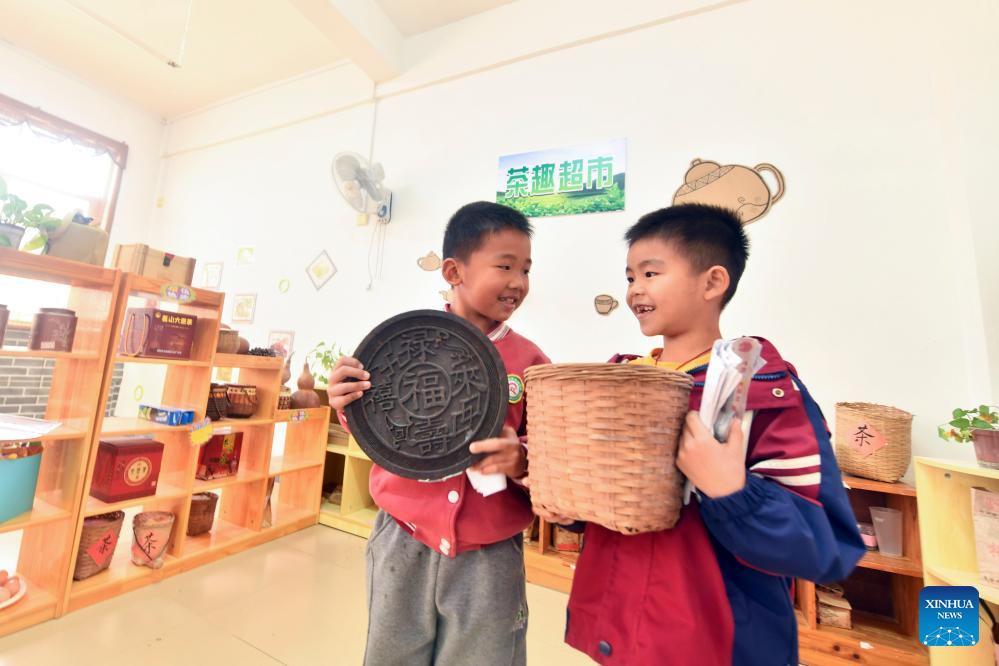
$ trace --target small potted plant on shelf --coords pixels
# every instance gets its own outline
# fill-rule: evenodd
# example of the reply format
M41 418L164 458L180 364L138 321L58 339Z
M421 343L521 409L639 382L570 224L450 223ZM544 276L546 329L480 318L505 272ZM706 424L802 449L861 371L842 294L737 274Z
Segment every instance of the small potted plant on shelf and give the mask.
M328 385L329 377L338 360L345 354L342 348L334 342L328 344L321 341L309 352L306 360L316 385L315 391L319 394L322 405L329 405L326 389Z
M30 228L36 230L37 234L23 249L29 251L45 248L49 233L59 228L63 221L51 215L53 208L45 204L37 204L30 208L25 200L8 191L6 182L0 177L0 247L18 249L26 230Z
M977 461L980 467L999 469L999 409L994 406L982 405L976 408L966 409L957 408L952 412L952 419L949 423L939 426L938 433L942 439L961 443L973 442Z

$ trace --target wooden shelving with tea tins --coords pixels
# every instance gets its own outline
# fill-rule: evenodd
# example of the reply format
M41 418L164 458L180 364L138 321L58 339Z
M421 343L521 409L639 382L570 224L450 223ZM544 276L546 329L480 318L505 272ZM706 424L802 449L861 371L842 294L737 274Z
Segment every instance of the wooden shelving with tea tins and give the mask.
M63 612L69 612L157 581L175 571L184 545L190 497L195 490L194 477L199 447L192 443L190 426L166 426L138 418L138 403L162 404L194 410L196 421L204 418L225 294L175 285L130 273L123 273L113 312L113 334L109 342L109 361L105 366L99 413L98 429L92 441L81 512L77 529L77 544L82 533L84 519L117 510L125 511L125 518L110 566L105 570L81 581L74 581L71 574L63 593ZM163 444L158 481L154 495L116 502L105 502L90 495L100 441L148 436ZM129 555L132 539L132 519L139 511L167 511L177 516L163 569L133 565ZM146 356L140 347L150 334L149 327L131 336L136 325L149 326L151 315L192 320L190 352L174 358ZM117 414L104 417L116 364L122 366L122 387L128 388L128 395L118 395ZM90 557L76 548L69 571L75 570L77 557Z
M923 551L923 565L926 584L936 586L971 586L977 588L981 602L987 603L995 616L999 602L999 587L984 580L979 569L972 489L981 489L999 494L999 470L980 467L973 463L917 457L915 461L915 475L920 512L920 523ZM933 666L991 666L994 662L994 648L990 638L991 622L983 611L979 613L979 643L974 646L929 647Z
M118 415L101 418L92 442L82 511L78 519L77 543L81 535L83 518L121 508L127 515L109 568L79 582L69 576L63 597L64 612L76 610L217 560L317 523L320 505L313 490L321 483L329 409L277 411L282 365L280 358L215 353L225 295L126 273L122 277L114 310L113 331L98 411L104 415L115 363L124 364L123 387L144 383L143 401L194 410L196 424L205 418L213 372L224 369L236 384L256 387L246 418L224 418L211 424L215 435L239 436L240 456L238 474L205 480L197 478L202 444L195 443L191 426L165 426L135 417L136 400L124 405L119 396ZM154 495L108 504L89 496L97 449L101 439L136 435L151 436L164 445L158 486ZM125 346L118 341L129 330L129 308L152 309L182 318L196 317L190 355L182 358L152 358L128 355L136 350L134 338ZM131 564L132 518L140 510L166 510L177 516L163 567L157 570ZM205 492L219 494L212 530L196 536L187 535L193 494ZM276 485L269 505L267 488ZM76 550L74 546L70 572L75 567Z
M42 380L41 386L49 385L45 402L45 418L63 423L59 428L40 438L43 446L32 511L0 523L0 567L19 573L28 588L20 602L0 611L0 637L57 616L62 611L62 602L76 545L76 531L80 516L92 439L103 404L101 389L108 361L116 296L124 276L116 270L8 249L0 249L0 276L5 279L4 292L32 294L35 289L45 294L42 306L71 308L77 317L76 330L70 351L46 351L7 346L0 348L0 367L22 371L23 380L10 372L9 392L43 373L51 373L51 381Z
M916 488L904 483L887 483L849 476L843 476L850 502L858 523L871 523L870 507L887 507L902 512L902 557L892 557L875 550L866 553L851 576L839 583L852 608L850 630L819 623L815 584L804 580L795 580L796 608L798 613L800 662L809 666L830 666L853 663L881 666L896 665L925 665L929 663L928 650L921 644L918 633L919 594L923 586L922 554Z

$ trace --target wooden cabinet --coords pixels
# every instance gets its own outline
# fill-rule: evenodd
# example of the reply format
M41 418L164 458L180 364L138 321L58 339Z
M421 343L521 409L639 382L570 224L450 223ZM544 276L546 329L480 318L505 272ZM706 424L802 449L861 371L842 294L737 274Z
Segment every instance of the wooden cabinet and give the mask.
M999 589L979 579L972 514L971 489L977 487L999 493L999 470L981 468L969 463L917 457L915 463L923 552L923 566L927 585L974 586L979 592L979 597L990 605L995 615L999 602ZM979 630L980 642L974 647L929 647L933 666L992 666L995 660L990 637L990 623L980 616Z
M852 630L833 628L817 623L815 585L807 581L796 581L796 604L799 622L800 661L809 666L831 666L848 663L878 665L928 665L928 651L918 640L918 595L923 586L923 572L915 487L902 483L887 483L845 476L850 501L858 522L871 522L869 507L882 506L901 510L903 522L903 557L887 557L876 551L867 552L852 575L841 583L852 606Z

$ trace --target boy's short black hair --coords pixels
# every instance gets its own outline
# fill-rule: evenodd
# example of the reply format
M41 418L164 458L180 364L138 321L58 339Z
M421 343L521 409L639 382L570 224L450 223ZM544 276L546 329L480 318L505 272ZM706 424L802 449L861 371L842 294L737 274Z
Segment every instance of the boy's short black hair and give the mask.
M480 246L487 235L506 229L512 229L525 234L530 238L533 234L533 227L527 218L520 212L512 208L492 202L480 201L467 204L458 209L450 219L445 230L443 245L443 258L454 257L464 262Z
M720 207L701 204L682 204L661 209L644 215L624 234L629 247L646 238L655 237L672 244L688 259L695 270L701 272L717 265L723 266L729 273L730 285L723 297L722 306L727 305L734 295L744 271L749 253L749 241L739 218L734 211Z

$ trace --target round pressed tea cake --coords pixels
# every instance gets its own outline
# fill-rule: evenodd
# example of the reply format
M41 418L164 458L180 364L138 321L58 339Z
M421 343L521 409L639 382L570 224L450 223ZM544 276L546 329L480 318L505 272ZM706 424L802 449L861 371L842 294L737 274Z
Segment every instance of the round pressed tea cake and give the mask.
M373 461L394 474L417 480L438 480L462 472L478 458L469 452L469 443L499 435L506 417L508 392L505 366L495 347L481 331L459 316L432 310L417 310L395 316L380 324L361 342L354 355L370 374L371 389L345 409L351 430L360 446Z

